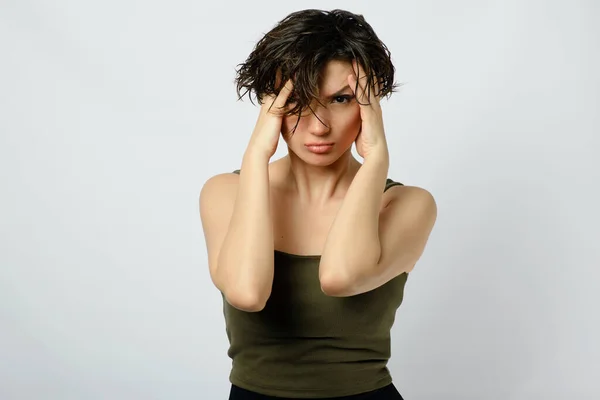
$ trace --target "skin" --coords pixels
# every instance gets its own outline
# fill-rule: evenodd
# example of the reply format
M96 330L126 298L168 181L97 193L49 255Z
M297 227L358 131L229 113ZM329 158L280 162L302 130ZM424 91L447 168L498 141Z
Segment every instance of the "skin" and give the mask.
M292 136L289 131L296 125L297 116L283 117L274 110L283 107L293 87L293 82L288 82L277 98L272 96L263 105L242 163L242 174L220 174L207 181L200 195L200 209L209 257L210 272L214 283L234 307L247 311L258 311L263 308L270 294L273 276L273 250L302 255L320 255L319 276L323 292L332 296L351 296L377 288L402 273L410 272L422 254L437 216L437 207L432 195L424 189L412 186L395 186L384 192L389 165L389 156L379 98L369 98L362 69L355 63L332 61L325 67L319 93L322 106L315 101L312 107L315 113L304 112ZM327 154L314 154L307 150L305 143L334 142ZM276 148L280 132L288 147L288 156L269 162ZM352 156L351 149L353 142L363 160L362 164Z
M325 203L333 198L337 186L341 184L342 195L361 164L353 157L350 150L358 135L361 128L360 108L348 81L348 76L353 73L351 64L332 60L323 70L323 82L320 88L320 104L315 100L311 106L313 112L305 111L299 121L296 116L287 116L283 121L282 133L289 150L285 162L289 165L286 178L292 183L297 194L310 203ZM316 142L334 142L333 148L326 154L313 154L304 145ZM298 121L294 134L290 133Z

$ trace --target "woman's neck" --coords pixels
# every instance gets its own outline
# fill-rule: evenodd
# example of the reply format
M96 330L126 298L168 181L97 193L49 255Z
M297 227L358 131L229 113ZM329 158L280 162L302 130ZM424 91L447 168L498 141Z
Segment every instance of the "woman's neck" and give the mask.
M350 150L349 150L332 164L326 166L312 165L307 163L291 152L283 159L284 168L288 190L295 191L300 201L315 205L328 203L332 200L342 199L361 165L359 161L354 158Z

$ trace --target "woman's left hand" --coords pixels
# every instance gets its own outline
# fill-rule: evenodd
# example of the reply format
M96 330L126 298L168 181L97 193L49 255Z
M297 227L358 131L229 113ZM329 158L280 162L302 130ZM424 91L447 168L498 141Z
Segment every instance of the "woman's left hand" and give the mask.
M377 78L373 78L373 84L369 91L367 88L367 78L362 67L354 60L352 64L355 73L348 76L348 83L353 91L357 88L354 94L356 99L360 105L360 114L362 122L360 132L355 141L358 154L365 160L372 158L389 158L389 153L385 136L382 114L380 103L380 97L375 95L381 92ZM357 86L357 77L356 73L358 73L358 89Z

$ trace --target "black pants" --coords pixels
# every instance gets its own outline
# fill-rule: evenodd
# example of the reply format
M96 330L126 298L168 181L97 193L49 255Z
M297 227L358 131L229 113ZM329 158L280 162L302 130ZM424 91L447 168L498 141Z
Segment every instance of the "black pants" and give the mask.
M393 384L390 384L382 388L372 391L355 395L322 399L310 399L313 400L404 400ZM296 400L298 399L285 398L263 395L232 385L230 393L229 400Z

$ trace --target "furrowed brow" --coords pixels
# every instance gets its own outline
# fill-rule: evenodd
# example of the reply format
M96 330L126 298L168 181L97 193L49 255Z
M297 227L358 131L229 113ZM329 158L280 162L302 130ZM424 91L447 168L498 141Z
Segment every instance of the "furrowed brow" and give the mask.
M350 90L350 86L348 84L341 89L334 93L326 97L328 99L332 99L342 95L347 93L343 93L346 92L349 88Z

